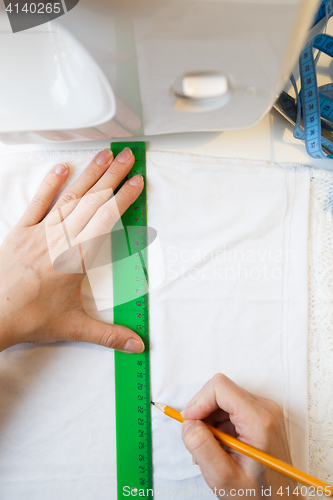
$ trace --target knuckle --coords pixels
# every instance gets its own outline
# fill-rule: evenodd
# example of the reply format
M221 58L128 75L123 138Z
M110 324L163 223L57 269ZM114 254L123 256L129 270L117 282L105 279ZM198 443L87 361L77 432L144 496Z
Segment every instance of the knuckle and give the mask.
M214 375L212 379L212 382L215 387L221 385L222 385L226 382L227 378L224 374L220 373L218 373Z
M55 232L53 231L46 235L46 242L48 249L53 250L56 248L64 249L65 251L68 247L67 242L67 240L64 232L59 232L61 231Z
M85 173L87 176L94 180L97 178L95 177L100 177L100 171L97 165L92 164L86 169Z
M79 198L78 197L76 193L72 191L67 191L62 195L61 200L61 202L65 204L75 201Z
M30 206L33 208L38 209L46 205L46 201L43 197L37 196L35 196L32 200Z
M107 175L113 177L118 177L122 175L123 173L123 165L122 165L117 161L113 161L107 171Z
M133 186L132 186L127 182L122 186L121 191L122 195L126 197L132 197L133 195Z
M120 215L117 205L114 203L112 204L105 204L100 207L96 212L98 216L102 221L111 222L115 221L119 219Z
M52 190L57 189L58 189L58 184L52 175L52 178L48 177L45 180L45 184L51 188Z
M122 347L123 342L120 333L116 330L118 329L112 328L114 329L107 329L103 334L100 341L100 345L109 348L117 349Z
M269 411L265 410L263 410L260 415L260 419L261 425L266 435L270 435L276 431L278 426L277 421L274 417Z
M83 203L84 203L88 206L95 206L100 204L103 202L103 198L100 192L91 192L91 193L87 193L82 199Z
M97 213L100 219L101 219L104 221L110 221L110 220L112 217L112 209L106 206L101 206L97 212Z
M284 420L284 415L282 407L276 402L272 400L269 400L269 407L272 414L275 415L278 420Z

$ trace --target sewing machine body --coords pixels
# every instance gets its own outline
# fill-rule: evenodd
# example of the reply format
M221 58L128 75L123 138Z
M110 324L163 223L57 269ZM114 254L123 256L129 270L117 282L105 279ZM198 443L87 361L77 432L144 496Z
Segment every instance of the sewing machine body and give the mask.
M55 21L18 33L12 33L3 7L0 12L0 27L6 31L0 35L6 48L0 57L4 77L0 83L0 140L13 143L41 142L41 134L45 140L84 140L100 138L98 134L110 137L123 137L197 131L216 131L252 127L271 109L277 96L283 88L297 60L318 5L316 0L160 0L80 0L77 6Z

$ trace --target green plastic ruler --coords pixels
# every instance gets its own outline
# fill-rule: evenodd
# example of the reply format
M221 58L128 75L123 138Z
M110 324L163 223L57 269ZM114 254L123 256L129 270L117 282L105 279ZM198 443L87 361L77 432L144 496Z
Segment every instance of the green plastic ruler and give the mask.
M115 394L116 416L117 466L117 494L118 500L134 494L143 496L140 490L144 490L144 497L152 498L152 455L149 356L149 325L147 259L147 213L146 190L146 159L144 142L111 143L111 148L115 157L124 147L130 147L135 157L135 163L128 177L140 174L144 177L145 187L140 196L125 213L112 231L113 290L114 302L114 323L126 326L138 333L146 345L143 354L127 354L115 352Z

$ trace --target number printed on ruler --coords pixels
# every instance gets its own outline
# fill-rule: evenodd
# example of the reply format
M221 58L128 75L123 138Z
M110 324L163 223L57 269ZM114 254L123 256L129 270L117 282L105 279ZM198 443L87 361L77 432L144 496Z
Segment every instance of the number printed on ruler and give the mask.
M131 490L140 496L140 490L144 489L145 497L152 497L152 452L150 404L149 333L149 316L147 258L147 226L146 185L143 190L138 198L122 216L122 226L112 233L112 244L113 264L119 258L123 264L119 266L113 266L114 322L126 326L136 332L142 339L145 345L145 351L140 354L130 355L115 351L115 388L116 410L117 472L117 499L128 497ZM115 156L125 147L130 147L135 157L135 163L127 178L139 174L146 177L145 152L145 143L112 143L111 148ZM124 255L129 255L125 260Z

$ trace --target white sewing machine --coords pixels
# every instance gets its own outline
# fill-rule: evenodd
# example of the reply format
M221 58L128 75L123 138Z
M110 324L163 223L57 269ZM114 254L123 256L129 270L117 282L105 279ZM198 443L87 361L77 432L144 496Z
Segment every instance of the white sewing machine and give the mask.
M2 49L0 53L1 76L0 87L0 141L14 143L72 140L87 140L196 131L219 131L253 126L270 110L277 96L283 88L299 56L318 5L318 0L122 0L80 0L76 7L54 21L17 33L12 33L5 7L0 6L0 29Z

